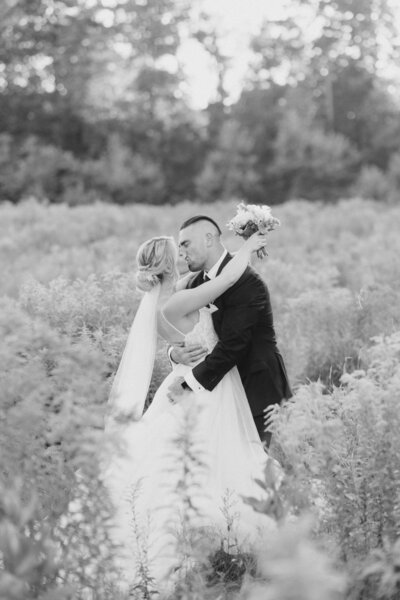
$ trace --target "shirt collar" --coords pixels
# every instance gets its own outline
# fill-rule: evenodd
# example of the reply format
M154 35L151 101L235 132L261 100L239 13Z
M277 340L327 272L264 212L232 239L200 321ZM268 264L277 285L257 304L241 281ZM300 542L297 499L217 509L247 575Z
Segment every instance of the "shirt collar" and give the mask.
M225 249L223 253L217 262L212 266L208 272L205 271L205 273L209 278L210 279L214 279L217 275L218 270L228 253L229 252Z

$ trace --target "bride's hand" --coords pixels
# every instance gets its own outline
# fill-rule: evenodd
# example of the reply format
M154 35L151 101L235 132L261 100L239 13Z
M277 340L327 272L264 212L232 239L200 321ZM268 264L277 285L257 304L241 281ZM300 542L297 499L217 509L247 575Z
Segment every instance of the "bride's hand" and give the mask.
M267 243L267 235L257 232L253 234L245 241L244 246L248 250L250 254L259 250L265 247Z

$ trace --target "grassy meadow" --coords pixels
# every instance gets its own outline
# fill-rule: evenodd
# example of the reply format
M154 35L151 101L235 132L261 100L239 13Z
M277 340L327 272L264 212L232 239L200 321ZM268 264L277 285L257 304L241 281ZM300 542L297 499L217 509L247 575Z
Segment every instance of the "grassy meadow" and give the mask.
M276 538L259 551L250 569L240 548L229 548L222 568L211 561L179 583L173 598L236 598L242 600L368 600L397 598L400 588L400 410L400 206L355 199L332 204L298 201L275 206L272 213L281 220L281 228L270 234L269 258L255 263L270 289L278 339L296 395L274 415L274 450L288 473L272 505L264 507L278 522ZM180 222L197 213L209 214L223 226L235 212L236 201L205 205L186 203L170 206L92 204L88 206L43 205L31 200L18 204L0 204L0 506L0 597L6 599L123 599L113 578L112 548L107 531L108 502L95 477L109 387L140 297L135 288L135 253L140 243L155 234L177 235ZM168 370L164 344L160 343L152 391ZM151 583L144 577L130 598L152 598ZM223 239L228 249L235 250L241 242L227 229ZM74 502L85 508L72 515Z

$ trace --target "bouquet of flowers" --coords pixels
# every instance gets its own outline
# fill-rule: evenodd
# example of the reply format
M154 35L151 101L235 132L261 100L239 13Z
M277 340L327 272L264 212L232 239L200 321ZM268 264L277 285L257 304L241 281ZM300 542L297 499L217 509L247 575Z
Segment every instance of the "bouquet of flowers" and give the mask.
M247 205L243 203L240 203L237 208L237 214L227 223L227 227L241 237L247 239L254 233L258 231L264 233L271 231L280 226L280 221L271 215L271 208L267 205ZM257 251L258 258L262 258L268 255L267 250L263 248Z

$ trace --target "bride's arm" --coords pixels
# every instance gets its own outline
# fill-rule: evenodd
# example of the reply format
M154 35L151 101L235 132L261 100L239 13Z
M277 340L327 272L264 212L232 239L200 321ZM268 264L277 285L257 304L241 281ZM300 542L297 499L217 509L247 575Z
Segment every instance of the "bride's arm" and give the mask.
M229 288L235 284L244 272L248 265L252 253L266 245L266 236L259 233L255 233L246 241L234 257L217 277L193 289L186 289L178 291L170 297L163 309L167 319L173 321L182 317L212 302Z

